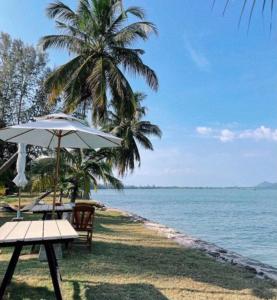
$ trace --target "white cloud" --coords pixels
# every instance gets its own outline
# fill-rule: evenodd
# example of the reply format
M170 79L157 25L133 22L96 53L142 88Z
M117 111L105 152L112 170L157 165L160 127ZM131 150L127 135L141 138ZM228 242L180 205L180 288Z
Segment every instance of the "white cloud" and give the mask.
M208 127L200 126L196 128L196 130L199 134L204 135L208 135L212 133L212 128Z
M219 140L222 142L226 142L233 141L235 138L236 137L234 132L228 129L224 129L222 130L221 131L219 136Z
M210 62L204 54L199 51L201 50L195 49L197 48L193 46L189 38L185 35L184 34L184 38L185 48L191 59L196 65L199 68L203 70L209 70L210 66Z
M263 126L259 126L261 127L254 129L256 130L247 130L243 131L239 134L239 138L242 139L250 139L261 140L263 139L268 140L272 140L277 141L277 129L273 129Z
M226 128L219 130L221 129L215 129L208 127L196 127L196 132L201 135L206 136L220 140L222 142L230 142L235 140L239 140L250 139L258 141L260 140L277 141L277 129L267 127L263 125L255 129L250 129L238 131L231 130Z

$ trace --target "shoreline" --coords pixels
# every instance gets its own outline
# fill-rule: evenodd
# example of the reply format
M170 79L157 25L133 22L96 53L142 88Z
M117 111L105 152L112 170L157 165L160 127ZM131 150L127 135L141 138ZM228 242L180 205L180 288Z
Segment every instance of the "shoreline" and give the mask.
M249 258L241 255L235 252L221 247L209 242L200 239L179 231L175 229L156 222L150 220L131 212L125 211L120 209L109 207L105 209L120 212L134 222L141 222L147 228L169 239L175 241L179 245L185 248L192 249L196 249L204 253L219 262L224 263L230 263L231 265L235 265L253 273L259 278L264 279L269 279L277 282L277 268L254 259Z

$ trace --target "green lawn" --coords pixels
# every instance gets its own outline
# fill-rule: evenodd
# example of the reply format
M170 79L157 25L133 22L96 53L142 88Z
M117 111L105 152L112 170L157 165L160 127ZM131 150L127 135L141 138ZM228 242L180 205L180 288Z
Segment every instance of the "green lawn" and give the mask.
M62 289L65 300L74 299L116 299L120 300L129 299L149 300L184 299L206 300L211 299L276 299L277 286L268 281L256 279L253 274L242 270L234 266L218 263L196 250L189 250L182 248L173 242L157 235L139 223L134 223L117 212L97 212L96 225L93 245L91 253L85 245L73 245L70 251L65 253L64 259L60 261L61 272L63 277ZM37 259L37 255L30 255L27 247L18 264L12 283L6 292L6 299L54 299L53 291L47 263L42 263ZM0 257L0 276L2 277L6 268L11 255L11 249L3 248ZM11 220L12 214L0 213L0 223ZM32 218L32 215L25 215L26 220Z

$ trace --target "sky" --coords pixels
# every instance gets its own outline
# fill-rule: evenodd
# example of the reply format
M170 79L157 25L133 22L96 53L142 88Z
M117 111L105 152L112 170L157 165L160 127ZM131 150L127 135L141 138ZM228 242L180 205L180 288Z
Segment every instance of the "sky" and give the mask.
M153 138L154 152L141 150L142 162L140 167L124 179L124 183L135 185L186 186L252 186L264 181L277 182L277 29L276 10L273 16L272 30L270 30L270 19L267 10L263 17L258 6L254 13L248 30L248 8L240 26L238 24L242 0L233 0L223 17L224 1L218 0L212 10L212 1L178 0L124 0L125 7L135 5L143 7L146 12L146 18L156 24L159 32L158 36L152 36L149 41L134 45L145 49L144 61L158 73L160 87L158 92L151 91L142 79L136 78L132 75L128 74L134 90L145 92L148 96L144 104L149 108L147 119L160 126L163 132L162 139ZM36 45L41 36L56 32L52 21L46 18L45 9L49 0L10 0L0 2L0 30L9 33L13 37L20 38L28 43ZM58 66L68 60L68 54L60 49L49 52L49 65ZM65 3L75 8L77 0L66 0Z

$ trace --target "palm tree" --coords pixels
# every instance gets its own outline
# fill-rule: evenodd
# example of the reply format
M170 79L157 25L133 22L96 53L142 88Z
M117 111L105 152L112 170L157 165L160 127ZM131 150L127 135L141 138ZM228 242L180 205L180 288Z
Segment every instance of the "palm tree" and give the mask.
M158 80L154 71L144 63L141 57L145 51L131 47L138 40L148 40L150 33L158 33L153 23L146 21L143 10L138 7L130 7L125 10L122 9L122 0L80 0L76 12L60 1L56 1L48 6L47 11L48 17L55 20L56 27L61 34L45 36L40 40L40 44L44 50L50 48L60 48L65 49L74 56L70 61L61 66L50 75L46 82L46 87L50 93L50 99L54 100L63 93L65 97L65 105L68 111L72 111L79 104L88 99L92 102L94 123L98 123L105 118L109 101L107 95L111 95L120 101L125 110L134 111L133 91L125 75L126 71L144 77L151 88L157 91L158 85ZM129 16L138 18L138 22L128 23Z
M113 188L120 189L124 188L122 182L113 176L112 168L112 164L107 161L107 155L104 150L83 150L77 149L67 153L67 160L70 165L70 170L69 175L67 180L72 184L71 189L72 190L71 197L71 201L74 202L78 195L78 192L81 187L83 194L83 198L88 199L90 193L92 183L95 190L98 185L98 180L100 180L107 185L111 185Z
M99 180L105 184L110 185L118 190L123 188L122 182L113 176L112 168L112 164L107 161L106 157L108 156L105 149L95 150L83 150L77 149L72 151L63 150L61 162L61 167L63 176L60 179L60 192L61 196L65 190L69 191L71 200L74 203L79 194L80 190L82 190L83 198L89 199L90 190L92 185L97 188ZM46 189L53 186L53 176L56 164L55 159L56 158L47 157L36 160L33 164L32 170L33 180L32 184L34 189Z
M136 110L132 113L127 114L121 111L119 106L116 104L119 102L113 99L112 103L113 111L109 111L109 120L106 126L106 130L123 139L122 146L119 148L113 150L115 157L113 161L119 172L119 175L123 176L128 170L133 171L137 162L140 167L141 161L139 150L139 145L148 150L153 150L153 146L149 138L151 136L156 136L161 137L162 133L159 127L148 121L143 120L144 117L147 111L146 107L142 106L142 102L146 96L141 93L135 93L134 97L136 105Z

